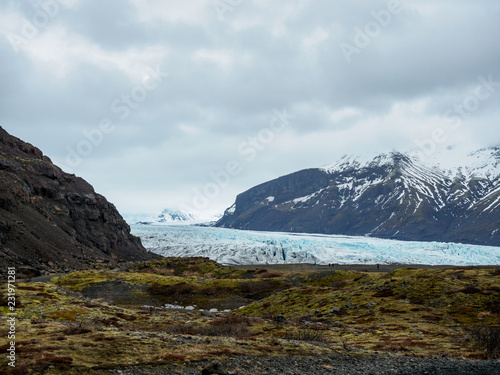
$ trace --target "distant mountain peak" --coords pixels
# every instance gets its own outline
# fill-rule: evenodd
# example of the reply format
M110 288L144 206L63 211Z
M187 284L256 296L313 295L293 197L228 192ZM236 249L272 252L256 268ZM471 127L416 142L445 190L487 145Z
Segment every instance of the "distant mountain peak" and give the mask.
M172 208L167 208L162 210L159 214L147 213L128 213L124 214L124 217L129 224L149 224L153 225L164 224L189 224L209 222L213 222L219 220L223 215L216 215L190 212Z
M197 218L194 214L185 212L178 210L168 209L164 209L157 217L157 222L159 223L180 222L184 222L197 220Z

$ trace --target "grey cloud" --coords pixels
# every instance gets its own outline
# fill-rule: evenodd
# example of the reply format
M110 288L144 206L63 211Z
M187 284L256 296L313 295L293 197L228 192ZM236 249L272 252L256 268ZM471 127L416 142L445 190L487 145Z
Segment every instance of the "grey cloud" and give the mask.
M68 147L74 148L85 139L83 130L97 129L102 118L109 117L116 127L75 170L126 208L127 203L122 200L125 184L134 192L146 192L148 203L170 191L173 200L191 198L186 191L210 182L210 172L221 170L230 159L242 163L242 172L217 199L220 208L231 203L235 193L267 179L302 168L330 162L341 153L363 151L369 142L359 131L374 123L372 149L379 150L413 146L415 137L427 137L429 124L445 122L444 113L469 95L477 83L477 77L491 75L500 82L500 50L498 45L500 6L489 1L451 0L409 2L416 8L393 16L389 25L348 63L338 45L342 42L353 43L356 27L362 28L373 19L373 11L386 10L388 1L309 1L245 2L219 20L209 1L188 10L192 21L162 19L161 15L145 21L138 18L138 10L130 1L79 1L77 7L63 10L26 49L16 54L4 36L0 38L0 123L11 132L39 146L57 162L64 163ZM500 143L498 126L500 93L498 89L471 114L461 132L471 134L471 140L480 144ZM122 120L110 108L111 104L139 84L129 74L140 75L147 65L160 68L170 75ZM286 108L296 116L283 133L261 151L253 162L247 162L238 151L238 145L269 126L275 108ZM64 52L70 42L87 50L63 54L64 61L39 56L45 43L53 43ZM29 19L40 3L5 1L0 6L4 13L19 12ZM417 102L426 103L417 115L409 111L401 118L393 114L395 105L406 106ZM357 115L335 118L346 108L356 109ZM422 125L422 134L413 128L419 120ZM62 73L57 68L62 61L68 70ZM143 11L152 4L144 0L140 6ZM175 2L164 2L164 7L175 6Z

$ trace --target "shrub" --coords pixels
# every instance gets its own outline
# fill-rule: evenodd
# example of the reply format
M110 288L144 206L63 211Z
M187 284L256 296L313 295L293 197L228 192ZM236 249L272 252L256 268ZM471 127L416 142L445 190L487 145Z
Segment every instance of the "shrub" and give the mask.
M247 325L248 324L220 324L216 325L212 325L206 328L201 332L207 336L220 336L224 337L245 338L251 336L251 332Z
M482 293L482 291L474 285L467 285L466 287L458 291L465 294L478 294Z
M16 367L11 369L7 372L9 375L22 375L27 374L30 372L30 368L27 364L21 363L23 364L16 364Z
M323 330L316 327L302 327L295 331L288 331L284 337L288 340L293 340L309 342L324 343L330 343L328 338Z
M191 335L195 335L199 334L199 327L193 325L187 324L179 324L169 327L168 332L168 333L172 334Z
M498 267L491 271L490 275L493 276L500 276L500 267Z
M81 322L79 323L68 323L67 326L62 332L67 335L76 335L83 334L91 332L91 329L90 329L86 327Z
M242 324L249 326L251 326L251 318L245 317L247 316L233 315L229 315L224 317L213 320L211 323L212 326L236 325L238 325Z
M230 315L223 317L219 318L212 321L209 326L205 327L201 330L201 334L208 336L221 336L226 337L245 338L251 336L251 332L249 328L251 325L252 319L245 316Z
M394 292L392 289L388 288L387 288L379 291L374 294L373 293L373 297L383 298L388 297L394 296Z
M251 319L243 316L235 316L231 315L213 320L208 326L202 326L191 324L178 324L171 327L168 332L172 334L184 334L188 335L211 336L233 337L238 338L245 338L251 336L251 332L249 328L251 325Z
M473 326L468 329L471 338L476 348L483 350L487 359L500 358L500 326Z
M402 339L398 340L394 340L393 338L384 338L384 340L377 343L373 348L373 350L389 351L394 352L404 352L409 351L409 347L415 346L415 344L411 338Z
M495 314L499 314L500 316L500 292L499 294L497 290L492 296L490 300L486 304L488 310Z

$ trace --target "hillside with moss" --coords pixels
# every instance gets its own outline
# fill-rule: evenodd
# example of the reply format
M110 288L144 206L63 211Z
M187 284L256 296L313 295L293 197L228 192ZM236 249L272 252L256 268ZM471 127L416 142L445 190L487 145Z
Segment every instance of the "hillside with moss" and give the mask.
M0 357L0 367L4 373L31 373L58 374L104 373L113 370L149 366L169 368L173 374L188 363L195 365L201 361L239 357L280 357L348 355L361 357L386 354L419 358L441 356L474 359L490 359L499 356L498 347L487 347L480 339L486 332L500 334L500 268L400 269L390 272L363 272L320 267L316 270L233 268L222 266L205 258L166 258L138 264L126 268L82 271L17 284L18 316L16 339L18 362L15 370L9 371L5 356ZM5 353L7 345L5 327L0 336L0 347ZM0 314L8 314L6 297L1 300Z

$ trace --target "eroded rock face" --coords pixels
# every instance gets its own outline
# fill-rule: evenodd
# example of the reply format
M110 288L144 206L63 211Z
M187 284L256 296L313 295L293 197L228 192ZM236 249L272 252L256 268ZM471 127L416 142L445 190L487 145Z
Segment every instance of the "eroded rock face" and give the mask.
M68 268L87 268L96 262L117 261L136 261L149 259L154 256L145 250L141 243L140 239L130 234L130 228L113 205L102 196L96 193L91 185L81 178L65 173L37 148L12 136L0 127L0 264L5 267L11 266L26 267L39 271L48 270L60 270Z

